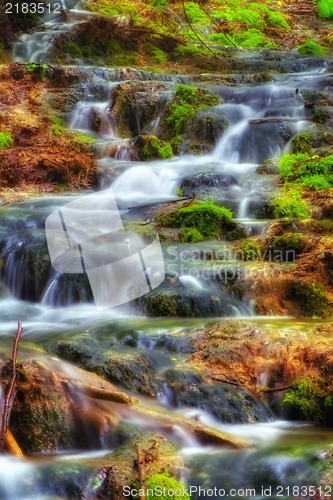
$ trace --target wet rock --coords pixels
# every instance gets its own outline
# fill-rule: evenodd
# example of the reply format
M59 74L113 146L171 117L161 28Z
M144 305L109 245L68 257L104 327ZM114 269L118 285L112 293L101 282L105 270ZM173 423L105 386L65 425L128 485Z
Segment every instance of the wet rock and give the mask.
M208 412L224 423L233 423L264 422L272 419L272 414L268 408L248 391L244 388L224 383L206 383L200 374L189 371L181 371L172 369L168 369L162 373L162 378L167 384L170 403L177 408L186 407L194 407ZM198 417L200 420L200 413Z
M86 408L80 410L78 404L66 381L40 361L32 361L28 363L22 363L17 366L17 390L11 413L10 427L22 450L26 453L49 451L56 451L60 449L81 448L90 448L98 445L102 433L106 431L110 424L104 416ZM11 378L11 366L9 362L2 370L2 379L6 388Z
M200 111L193 116L189 121L187 128L187 132L185 136L182 148L186 151L193 152L193 148L197 148L201 153L210 151L227 128L229 124L225 117L222 116L218 109L210 108L212 109Z
M195 174L185 178L182 182L180 188L182 191L184 196L190 196L194 193L196 195L202 191L207 191L213 188L218 188L222 190L226 190L230 188L230 186L238 184L237 180L232 176L227 174L219 173L213 173L201 173Z
M154 380L154 374L149 362L143 355L128 348L114 348L110 351L110 342L102 347L92 340L87 339L84 346L82 342L68 341L61 341L50 346L49 350L55 353L65 359L73 362L77 365L100 376L109 381L118 383L124 387L134 392L139 392L152 397L156 395L157 386ZM111 339L111 345L115 343Z
M157 117L167 99L167 95L166 91L172 89L173 85L169 82L157 82L159 81L147 82L134 81L120 84L113 88L111 95L110 112L116 121L119 132L123 137L136 137L140 132L148 131L151 125Z

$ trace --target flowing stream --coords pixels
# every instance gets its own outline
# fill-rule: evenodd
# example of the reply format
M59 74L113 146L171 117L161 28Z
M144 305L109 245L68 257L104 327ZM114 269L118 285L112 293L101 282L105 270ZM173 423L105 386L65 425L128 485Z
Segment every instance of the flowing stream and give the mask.
M228 243L223 241L193 245L179 244L175 245L163 244L166 272L164 287L170 278L179 277L180 294L185 302L191 296L198 311L193 318L163 318L158 320L146 317L140 301L108 310L98 311L93 303L88 281L84 275L65 275L50 269L44 229L45 220L50 213L79 196L68 194L61 196L49 196L0 209L1 276L0 323L1 352L9 358L13 333L18 320L23 322L24 330L20 355L22 359L36 359L73 379L83 378L75 366L37 349L78 338L89 349L95 340L121 356L144 355L154 369L156 377L166 369L186 369L187 342L197 329L212 324L222 317L243 317L280 331L307 333L308 322L295 322L289 318L258 318L253 315L253 303L230 295L226 287L221 286L221 270L235 267L235 259ZM256 220L256 211L274 188L275 175L265 176L256 173L257 166L268 158L277 158L288 149L292 137L305 128L307 122L302 98L295 92L299 85L306 89L323 88L328 74L321 62L311 73L278 75L269 83L232 86L210 85L209 89L222 97L223 103L215 107L214 112L230 124L211 152L203 155L184 154L169 160L157 160L144 163L132 160L130 140L120 137L115 117L110 113L110 92L117 84L128 80L126 71L86 66L82 66L83 81L79 84L81 99L66 118L68 126L96 138L101 190L113 188L123 221L142 220L145 208L157 203L178 198L176 191L189 178L208 175L220 186L215 201L232 209L249 235L263 233L270 221ZM316 476L323 457L333 440L333 431L307 424L275 420L268 410L257 423L223 423L208 410L179 404L166 382L159 384L157 400L138 396L143 405L187 418L191 418L251 442L252 446L243 450L228 450L218 446L200 444L180 426L175 425L170 437L180 445L184 463L183 480L192 487L221 490L209 492L211 498L223 498L222 490L236 498L294 496L308 498L291 488L316 484ZM92 471L105 464L105 456L116 447L109 439L94 440L87 422L81 448L42 455L34 455L21 460L6 456L0 457L0 500L48 499L57 494L61 498L80 498L69 494L65 470L77 470L79 484L86 482ZM49 23L38 33L22 36L14 51L14 60L33 63L47 62L52 40L57 33L69 30L84 19L84 14L78 10L66 24L58 20ZM192 78L131 71L142 81L156 78L167 83L161 103L171 97L175 84ZM105 414L116 412L126 421L143 428L152 426L130 411L126 414L105 401ZM219 273L210 271L207 262L198 261L193 253L207 251L207 247L218 250L223 257L209 264L217 266ZM159 120L155 118L144 131L137 116L137 133L158 132ZM83 408L97 407L99 403L81 393L77 403ZM193 490L192 499L203 496ZM98 117L99 128L94 127Z

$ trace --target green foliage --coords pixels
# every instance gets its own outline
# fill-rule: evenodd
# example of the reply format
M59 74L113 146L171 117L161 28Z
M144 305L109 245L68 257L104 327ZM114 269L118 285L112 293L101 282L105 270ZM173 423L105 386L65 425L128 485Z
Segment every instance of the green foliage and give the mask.
M45 73L48 66L47 64L43 64L29 63L26 67L27 71L34 74L35 75L43 81L45 78Z
M332 187L333 185L333 178L331 175L330 179L326 178L324 175L318 174L314 174L316 175L309 176L304 178L301 182L302 187L305 187L314 190L319 190L328 189Z
M296 233L296 234L285 235L283 236L279 236L274 239L272 243L272 247L274 251L278 251L282 253L283 259L287 261L294 261L296 255L300 254L304 249L306 245L304 238L300 235Z
M232 223L232 211L229 209L224 207L220 207L209 201L203 204L193 204L187 207L182 208L170 215L162 217L161 221L163 226L168 227L195 228L203 238L213 239L219 237L224 226Z
M302 198L300 191L296 188L292 188L286 186L281 193L276 194L270 199L269 203L275 218L309 218L310 216L308 210L307 204Z
M148 0L148 3L153 6L159 11L161 11L167 6L168 0Z
M310 39L309 39L304 43L302 44L297 47L299 53L303 55L310 54L320 55L324 55L327 53L324 47L321 46L321 45L314 41Z
M154 49L152 52L152 54L156 62L160 64L165 64L167 61L167 56L163 50L159 49Z
M0 132L0 149L7 148L5 147L10 147L13 143L13 141L12 134L9 132Z
M312 379L309 377L305 377L293 383L291 388L285 396L281 404L283 406L287 406L296 413L296 417L311 421L322 423L325 421L326 414L326 410L332 407L333 403L331 395L327 394L327 389L322 379Z
M326 18L330 19L329 18L333 17L333 0L320 0L317 5L317 9L320 16Z
M63 134L68 130L64 127L63 122L59 117L55 116L49 116L47 120L53 124L53 132L57 135L61 135Z
M299 134L298 134L292 139L292 143L293 153L308 153L311 151L312 147L312 139L311 135L307 132L303 132Z
M198 3L193 2L189 1L191 2L185 2L185 8L186 14L190 22L196 24L206 25L210 24L210 19L200 7Z
M158 496L163 500L173 500L176 498L175 495L169 493L177 491L178 492L184 491L184 494L177 494L177 500L190 500L190 495L185 493L186 487L185 485L179 482L174 478L170 476L167 472L163 473L158 473L148 476L146 481L147 493L147 500L153 500ZM160 491L165 492L161 496ZM156 490L156 494L154 494L154 490Z
M259 243L255 241L245 241L242 247L242 259L246 261L256 261L260 260L261 254L261 248Z
M319 284L303 281L295 285L295 295L298 300L300 304L304 309L307 316L314 317L326 317L328 314L328 300L327 295L323 287Z
M198 89L187 85L177 84L175 91L175 97L171 103L170 102L167 108L167 115L165 121L168 126L172 129L172 135L180 135L184 130L186 122L198 111L219 104L219 99L217 96L206 90L199 88Z
M156 158L165 159L173 157L173 152L170 144L159 139L153 135L148 138L142 151L142 154L145 160L151 160Z
M302 186L316 190L329 188L333 186L333 155L329 155L321 158L317 155L310 156L308 153L299 153L295 154L288 154L281 157L279 165L280 165L280 175L285 182L293 182Z

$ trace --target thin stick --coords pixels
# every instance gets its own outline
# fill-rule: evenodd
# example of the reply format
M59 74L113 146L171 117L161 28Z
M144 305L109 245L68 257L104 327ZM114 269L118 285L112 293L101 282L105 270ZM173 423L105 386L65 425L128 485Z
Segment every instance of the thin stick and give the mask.
M12 376L10 385L8 390L4 397L4 405L1 422L0 441L0 449L3 449L6 435L8 428L9 413L10 409L16 386L17 379L16 364L18 348L19 343L23 329L21 322L18 322L18 326L16 334L14 341L12 356Z

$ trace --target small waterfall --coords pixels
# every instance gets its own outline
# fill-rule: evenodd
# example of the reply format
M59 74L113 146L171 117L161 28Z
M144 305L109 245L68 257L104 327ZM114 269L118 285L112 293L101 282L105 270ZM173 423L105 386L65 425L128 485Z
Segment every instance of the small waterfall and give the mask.
M22 460L16 459L12 457L0 456L0 496L1 500L37 500L43 498L39 493L35 485L36 477L36 470L32 463Z
M176 198L176 192L177 182L175 172L171 169L164 167L165 163L152 162L151 166L141 165L134 167L128 169L115 180L112 187L121 206L127 206L153 203L154 201L161 200L159 201Z

